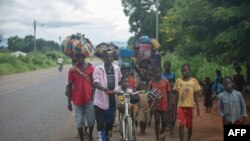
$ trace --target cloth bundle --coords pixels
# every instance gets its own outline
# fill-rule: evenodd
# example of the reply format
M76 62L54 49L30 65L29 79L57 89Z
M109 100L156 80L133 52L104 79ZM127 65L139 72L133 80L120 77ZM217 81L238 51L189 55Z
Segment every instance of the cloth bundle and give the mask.
M118 60L118 48L119 50L118 46L117 46L112 43L108 44L110 43L105 43L103 42L96 46L94 53L95 55L96 56L100 58L102 58L104 53L104 52L108 50L113 52L114 56L114 60Z
M64 48L64 54L72 58L76 53L81 53L86 57L90 57L94 55L94 49L93 45L89 39L84 36L86 35L79 33L78 33L67 37L63 42Z

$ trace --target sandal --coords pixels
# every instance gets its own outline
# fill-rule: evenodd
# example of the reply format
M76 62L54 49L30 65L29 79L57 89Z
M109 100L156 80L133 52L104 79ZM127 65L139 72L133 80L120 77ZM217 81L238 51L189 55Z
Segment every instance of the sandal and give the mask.
M112 136L112 130L108 131L108 137L111 138Z

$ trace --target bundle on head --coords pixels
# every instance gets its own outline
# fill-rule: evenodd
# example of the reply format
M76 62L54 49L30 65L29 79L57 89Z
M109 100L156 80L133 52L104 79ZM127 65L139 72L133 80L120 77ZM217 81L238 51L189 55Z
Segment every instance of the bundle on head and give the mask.
M96 46L95 51L95 56L100 57L98 58L102 58L105 52L108 50L112 51L114 54L114 60L118 60L118 47L115 45L111 43L112 44L110 44L103 42L104 43L100 43L100 44Z
M64 54L72 58L73 58L75 53L81 53L86 57L90 57L94 55L94 49L93 45L89 39L84 36L86 35L79 33L78 33L67 37L63 42L64 50Z

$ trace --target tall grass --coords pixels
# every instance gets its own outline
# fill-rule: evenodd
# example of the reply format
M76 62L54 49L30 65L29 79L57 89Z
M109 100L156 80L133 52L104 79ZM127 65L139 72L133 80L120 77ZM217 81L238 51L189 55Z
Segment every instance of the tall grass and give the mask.
M233 76L235 73L235 71L233 65L227 65L219 64L216 62L209 62L201 55L199 55L192 57L184 59L173 54L167 53L166 55L162 57L162 65L164 61L169 60L171 63L171 71L174 72L175 72L177 78L180 77L181 77L181 68L182 64L187 63L191 66L191 73L193 77L195 77L200 80L204 80L205 77L209 77L212 81L215 79L216 75L215 71L216 69L220 69L222 71L222 75L224 76L228 76L233 77ZM242 66L244 75L245 75L246 70L245 66Z
M51 67L56 65L56 61L54 60L53 60L44 54L29 54L26 56L21 56L17 57L13 56L9 53L0 53L0 76L5 75L13 74L18 73L30 71L39 69Z

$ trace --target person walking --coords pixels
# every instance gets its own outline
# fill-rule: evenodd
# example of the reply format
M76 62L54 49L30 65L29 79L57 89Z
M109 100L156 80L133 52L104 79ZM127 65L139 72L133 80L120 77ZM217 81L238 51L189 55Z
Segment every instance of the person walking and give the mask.
M152 71L153 75L153 79L149 84L149 90L155 89L159 93L161 94L161 97L154 100L156 101L152 102L151 101L154 110L155 128L156 140L164 139L165 133L164 135L167 122L167 117L169 117L168 112L169 108L169 104L168 95L171 90L171 87L169 81L161 78L162 71L161 67L157 67L159 68L156 68ZM161 131L160 130L160 122L162 126Z
M162 74L161 77L164 79L168 80L170 82L171 86L171 90L168 96L169 102L169 117L167 121L166 129L170 129L170 132L171 136L174 136L174 132L173 132L176 120L177 110L177 99L178 101L177 97L172 91L175 81L176 77L175 79L175 73L171 72L171 62L167 60L167 61L164 62L163 68L165 68L165 70Z
M89 132L88 137L89 141L92 141L93 139L92 133L93 131L95 121L94 119L95 117L93 103L93 74L94 68L91 63L86 63L85 60L85 56L81 53L75 53L74 55L76 63L70 69L68 73L68 78L67 93L68 97L72 102L68 101L68 106L69 110L70 110L74 109L74 113L79 136L81 141L84 141L83 131L84 123L84 117L86 116L89 128Z
M242 94L243 92L243 88L245 84L245 79L243 75L241 73L242 70L240 66L237 66L235 69L236 73L233 77L234 87L235 85L235 90L240 91Z
M113 65L114 56L114 52L111 50L104 50L102 58L104 62L101 64L96 66L94 70L93 76L94 86L95 87L94 102L95 115L97 124L97 140L100 141L108 141L110 137L111 138L112 134L114 119L115 121L116 109L116 105L115 96L113 93L113 89L118 86L119 83L122 76L121 74L120 67L114 64Z
M233 86L233 82L232 78L228 77L225 77L223 80L223 84L226 90L219 95L218 104L218 111L220 115L222 118L223 125L234 124L245 124L247 115L246 105L244 101L243 97L240 91L238 91L234 90Z
M204 101L204 105L206 108L206 113L210 113L210 112L212 105L212 97L213 93L214 93L212 89L212 85L213 85L210 80L208 76L207 78L206 76L205 81L203 85L203 89Z
M191 139L193 126L193 117L194 101L196 105L197 115L198 117L200 113L200 110L198 102L198 95L202 94L201 93L201 88L199 84L198 80L190 75L191 69L189 64L183 64L181 68L182 77L177 79L174 85L173 90L177 95L178 93L178 98L177 115L178 119L179 133L180 141L184 141L184 127L185 125L187 129L188 127L188 141L192 140Z

